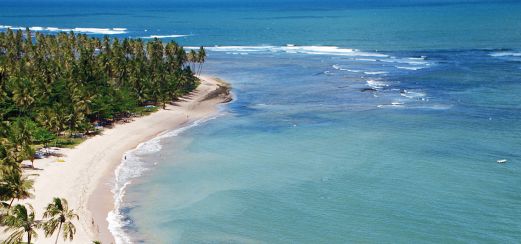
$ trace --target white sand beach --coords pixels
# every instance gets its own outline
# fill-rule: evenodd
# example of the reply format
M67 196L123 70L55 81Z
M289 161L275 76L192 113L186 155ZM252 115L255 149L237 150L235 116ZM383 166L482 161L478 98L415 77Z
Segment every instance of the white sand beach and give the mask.
M61 156L42 159L35 161L36 170L26 170L26 174L32 174L35 181L34 188L34 198L23 201L32 203L37 215L40 219L45 207L53 197L67 198L70 206L80 215L80 221L76 222L77 232L72 243L90 243L94 240L98 240L104 243L113 243L114 239L108 230L108 223L106 219L108 212L113 209L113 197L110 191L114 178L114 170L120 164L122 156L125 152L134 148L139 144L167 131L181 127L193 121L215 115L218 111L218 104L231 100L228 86L218 80L207 77L201 77L201 83L195 91L182 98L178 102L150 115L136 118L132 122L118 124L110 129L105 129L98 135L88 139L73 149L58 149ZM41 230L35 243L54 243L55 237L46 238Z

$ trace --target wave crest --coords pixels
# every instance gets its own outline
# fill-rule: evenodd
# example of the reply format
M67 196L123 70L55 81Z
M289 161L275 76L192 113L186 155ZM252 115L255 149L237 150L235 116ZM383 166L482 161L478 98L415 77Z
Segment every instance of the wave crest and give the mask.
M153 35L142 37L140 38L147 39L153 39L157 38L159 39L168 38L172 38L187 37L191 35L177 34L173 34L171 35Z
M129 31L125 28L87 28L83 27L69 28L47 27L34 26L32 27L28 27L31 31L48 32L68 32L72 31L77 33L92 34L112 35L119 34L125 34ZM27 27L0 25L0 29L25 30Z
M289 45L285 46L217 46L205 47L207 50L219 52L225 52L241 54L242 53L254 52L262 53L260 52L283 53L307 54L314 55L321 55L344 56L352 56L375 57L380 57L384 58L389 56L388 55L375 52L366 52L355 49L342 48L335 46L302 46ZM199 47L187 47L187 49L194 49Z
M488 54L493 57L521 57L521 52L495 52L493 53Z

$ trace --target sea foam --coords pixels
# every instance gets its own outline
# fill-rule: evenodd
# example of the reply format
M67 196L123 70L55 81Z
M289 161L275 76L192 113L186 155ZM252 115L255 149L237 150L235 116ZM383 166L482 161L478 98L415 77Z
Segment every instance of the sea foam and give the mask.
M410 66L395 66L397 69L410 70L414 71L426 68L427 67L422 67L414 66L416 67Z
M366 82L368 86L375 89L379 89L389 86L389 84L385 82L377 80L370 79L372 80L367 80Z
M404 97L412 99L425 100L425 98L427 94L424 92L417 90L405 90L405 89L401 91L400 95Z
M388 72L386 71L365 71L364 74L369 75L377 75L388 74Z
M85 28L83 27L69 28L47 27L35 26L32 27L28 27L31 31L48 32L68 32L73 31L77 33L92 34L112 35L119 34L125 34L129 31L125 28ZM25 30L27 27L0 25L0 29Z
M492 53L488 54L493 57L521 57L521 52L494 52Z
M366 52L355 49L343 48L338 47L334 46L302 46L289 45L285 46L215 46L205 47L207 50L219 52L242 53L246 53L250 52L257 53L282 53L301 54L320 55L343 56L350 56L357 57L355 56L370 57L388 57L388 55L375 52ZM194 49L199 47L187 47L187 49Z
M142 37L140 38L147 39L152 39L156 38L160 39L167 38L172 38L187 37L191 35L177 34L173 34L171 35L153 35Z
M114 209L108 213L107 220L109 224L108 228L115 240L116 244L131 243L130 237L125 232L125 228L129 227L131 223L126 217L122 210L124 207L124 198L127 186L131 184L133 180L143 175L153 164L141 161L140 155L142 156L159 152L162 148L160 143L162 139L177 136L185 131L217 117L217 116L195 121L189 125L164 133L150 140L140 144L134 149L127 152L123 155L120 165L115 170L115 177L112 191L114 199Z

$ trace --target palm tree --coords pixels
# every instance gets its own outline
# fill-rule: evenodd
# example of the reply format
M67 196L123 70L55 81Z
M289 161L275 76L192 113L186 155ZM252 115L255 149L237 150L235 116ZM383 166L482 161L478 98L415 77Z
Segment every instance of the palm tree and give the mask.
M165 103L194 89L196 84L195 74L200 74L206 55L204 48L187 51L175 42L170 42L165 46L158 38L146 43L139 39L96 38L72 33L61 33L54 35L17 31L8 29L0 34L0 121L5 121L8 126L9 133L0 137L2 143L8 144L9 149L7 154L16 156L7 160L2 156L0 162L18 163L27 158L24 151L31 143L44 141L35 139L35 127L42 127L58 136L63 135L68 129L71 133L85 131L89 124L97 121L117 118L121 115L141 111L140 106L150 103ZM35 125L28 129L22 122ZM125 101L126 106L122 106L121 101ZM47 143L52 139L45 139Z
M74 225L71 221L74 219L79 219L79 216L71 209L69 209L68 205L67 200L63 198L59 198L55 197L51 203L47 207L44 213L43 218L51 218L43 224L43 228L46 236L51 236L56 230L58 231L55 243L57 243L60 232L63 225L63 239L66 240L68 239L72 241L75 233L76 233L76 229Z
M201 46L198 52L197 57L197 61L199 64L199 65L198 69L197 74L200 75L202 71L202 67L204 63L206 60L206 52L204 48L204 47Z
M24 79L15 79L17 80L13 80L13 100L15 103L20 109L20 114L26 112L29 108L35 101L34 97L32 97L32 91L31 84L28 80Z
M11 125L8 133L9 141L14 147L14 151L16 158L14 159L18 162L22 162L25 155L24 149L31 143L32 137L28 122L27 120L23 119L17 119Z
M54 135L59 135L60 132L63 128L64 119L58 106L51 108L46 108L40 111L36 118L38 122L44 126L45 128L54 133Z
M31 167L34 168L34 161L36 158L36 150L32 147L30 145L26 145L28 146L24 147L24 153L26 158L30 160L31 164Z
M195 69L195 64L197 61L197 53L196 51L192 49L192 51L191 49L187 55L187 58L189 62L189 66L192 71L196 70Z
M39 221L35 220L35 215L33 207L27 203L28 209L23 205L18 204L11 209L8 215L4 216L2 222L6 227L4 231L7 232L12 232L3 243L8 244L18 244L22 242L25 234L27 234L27 243L30 244L32 237L37 238L36 228L39 228Z
M3 166L5 167L1 167L0 176L0 194L1 200L5 201L10 199L10 202L7 208L11 208L12 204L15 199L18 200L28 198L32 196L31 191L34 181L28 178L28 176L24 176L19 168L15 167Z

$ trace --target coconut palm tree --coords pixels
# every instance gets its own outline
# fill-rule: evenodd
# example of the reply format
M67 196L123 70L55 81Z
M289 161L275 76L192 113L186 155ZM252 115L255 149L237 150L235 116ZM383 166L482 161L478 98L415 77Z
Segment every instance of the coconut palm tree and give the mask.
M187 55L187 58L189 62L189 66L192 71L196 70L195 69L195 63L196 63L198 58L197 56L197 52L195 50L191 49Z
M36 150L32 147L28 145L24 148L25 157L30 160L31 164L31 167L34 168L34 161L36 158Z
M25 155L24 149L31 143L32 139L31 133L27 119L17 119L11 124L9 129L8 136L9 141L13 146L15 158L16 161L19 162L23 161L23 158Z
M15 103L20 109L20 114L26 112L35 101L35 99L32 95L32 90L30 81L29 81L25 79L17 79L12 81L13 85L12 89L13 91L13 100Z
M32 33L28 28L25 32L8 29L0 34L0 121L7 121L9 128L18 127L17 132L13 129L8 136L0 136L0 140L12 137L10 148L13 148L14 162L19 162L24 159L23 149L29 140L23 126L18 126L16 120L29 121L52 132L58 137L68 130L72 133L85 130L93 122L117 118L123 113L132 113L141 111L141 106L150 103L163 104L194 89L196 85L194 74L200 73L206 54L204 49L186 51L174 41L165 46L158 38L145 43L139 39L96 38L72 33L59 33L55 35L47 35L39 33ZM127 106L121 106L122 95Z
M59 135L60 131L64 128L63 121L65 120L60 112L59 107L55 106L57 107L51 108L45 108L40 111L37 116L36 119L41 125L50 131L54 133L54 135Z
M2 220L2 224L5 225L5 232L10 232L10 234L7 238L3 243L8 244L18 244L22 242L25 234L27 235L27 243L30 244L33 237L37 238L36 228L37 230L40 225L39 221L35 219L35 215L33 207L28 203L26 208L26 206L18 204L10 210L8 215L4 216Z
M201 46L197 54L197 61L199 65L197 72L198 76L199 75L201 74L203 65L206 60L206 52L204 48L204 47Z
M0 167L0 196L2 201L11 200L7 208L11 208L13 201L28 198L32 196L31 191L34 181L23 175L20 169L16 167L6 166Z
M43 225L44 232L46 236L51 236L56 231L58 231L55 243L57 243L62 228L63 226L63 239L66 240L68 239L72 241L75 233L76 233L76 229L72 221L74 219L78 220L79 216L71 209L69 209L67 200L63 198L59 198L55 197L51 203L47 207L44 213L43 218L49 218Z

